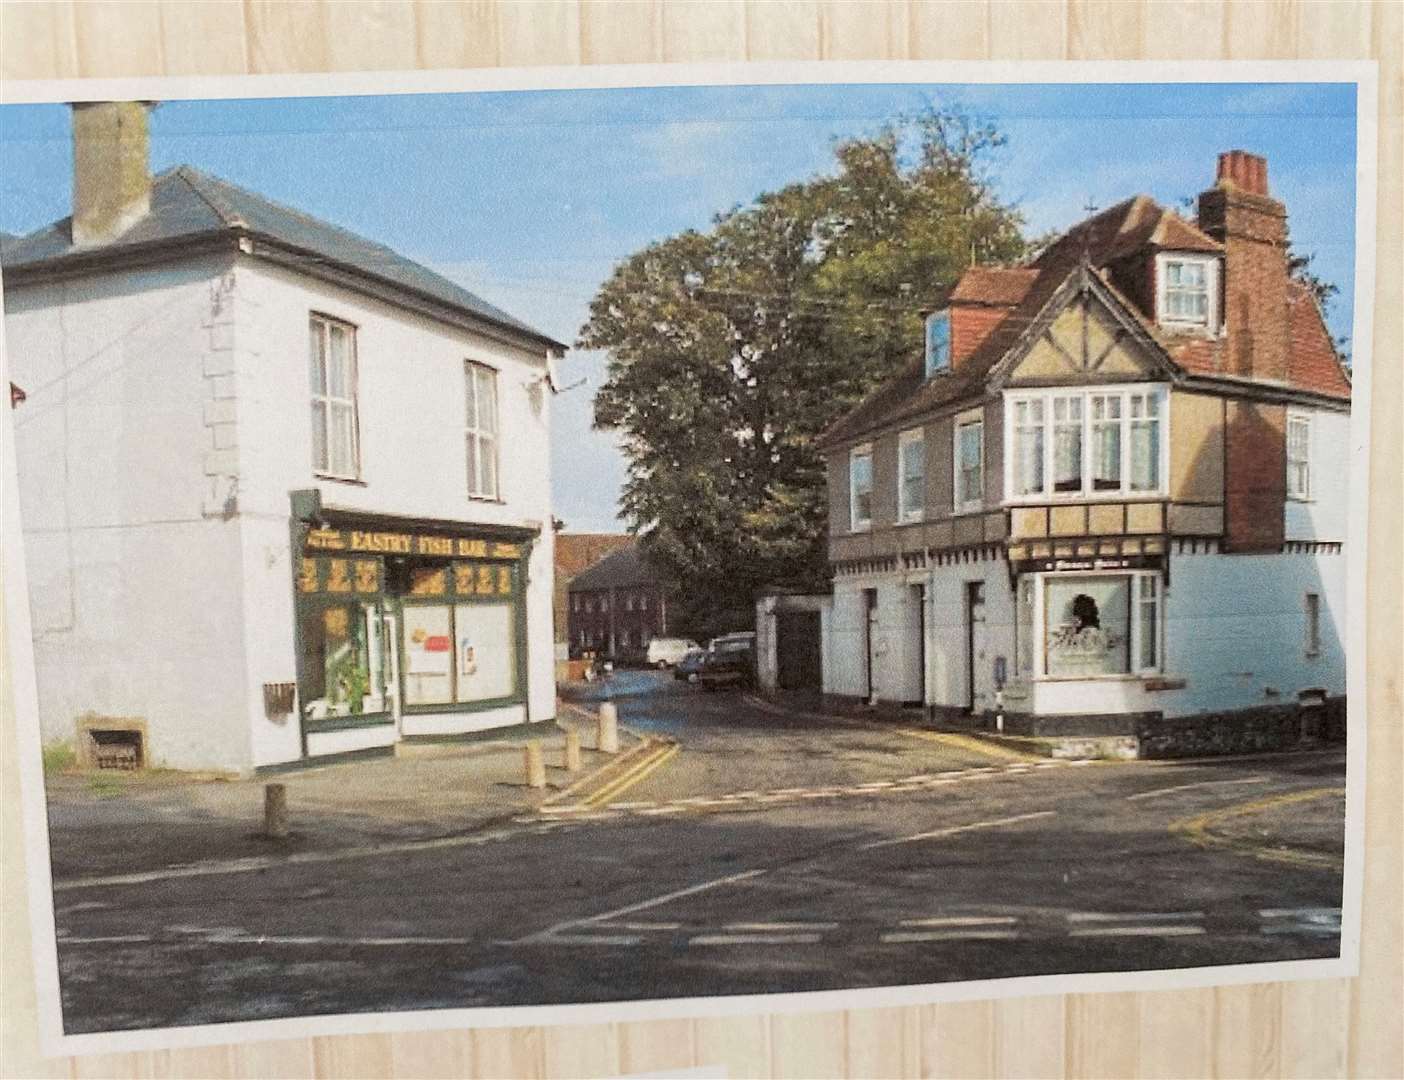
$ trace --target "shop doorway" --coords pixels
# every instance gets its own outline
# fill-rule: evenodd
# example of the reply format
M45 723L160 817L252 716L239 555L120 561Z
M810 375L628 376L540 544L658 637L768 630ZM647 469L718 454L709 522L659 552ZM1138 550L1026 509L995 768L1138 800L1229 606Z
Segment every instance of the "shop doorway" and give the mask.
M777 686L785 690L820 690L822 679L822 648L821 617L819 611L778 611L776 617Z

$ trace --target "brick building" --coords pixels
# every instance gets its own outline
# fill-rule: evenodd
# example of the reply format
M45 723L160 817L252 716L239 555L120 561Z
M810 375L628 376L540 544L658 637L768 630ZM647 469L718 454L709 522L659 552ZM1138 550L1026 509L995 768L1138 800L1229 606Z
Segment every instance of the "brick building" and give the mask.
M1220 156L1215 184L1201 195L1192 222L1139 195L1077 224L1024 267L971 267L927 324L927 341L902 374L876 390L826 433L834 594L823 601L823 687L829 694L989 713L999 700L1017 731L1072 730L1094 714L1107 733L1145 731L1146 725L1240 710L1294 707L1298 697L1345 692L1345 564L1351 387L1312 293L1288 273L1285 207L1269 193L1265 159L1233 150Z
M553 602L553 620L558 661L566 658L569 651L568 622L568 586L576 576L611 553L634 543L633 538L625 533L556 533Z
M653 638L670 636L668 606L658 574L642 556L637 544L632 543L608 555L574 577L567 588L569 602L567 617L570 654L575 657L587 652L630 662L642 660Z

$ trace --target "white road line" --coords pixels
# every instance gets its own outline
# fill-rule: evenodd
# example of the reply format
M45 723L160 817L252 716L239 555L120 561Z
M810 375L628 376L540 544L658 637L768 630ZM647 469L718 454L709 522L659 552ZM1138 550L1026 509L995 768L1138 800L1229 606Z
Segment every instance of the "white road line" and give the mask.
M859 850L866 850L898 844L948 837L970 831L998 827L1053 816L1056 811L1043 811L1006 818L979 822L922 833L906 837L871 842L860 846Z
M1243 778L1198 782L1157 789L1126 796L1127 801L1134 801L1148 799L1189 790L1222 786L1267 783L1269 778L1264 776L1256 776Z
M1066 917L1071 922L1137 922L1160 921L1186 921L1204 918L1204 913L1200 911L1156 913L1132 912L1110 913L1079 912L1068 913Z
M1168 925L1164 926L1142 925L1140 926L1114 927L1093 927L1071 930L1069 936L1078 937L1143 936L1179 936L1202 935L1207 931L1202 927Z
M1298 922L1285 924L1280 923L1262 927L1260 933L1266 935L1275 935L1292 934L1316 936L1338 936L1341 932L1340 926L1321 923Z
M539 944L585 946L632 946L640 944L643 939L636 936L619 936L580 934L553 934L544 936L534 936L511 944Z
M761 945L810 944L820 942L822 935L815 933L785 934L710 934L695 936L687 943L692 946Z
M595 924L607 929L640 932L660 932L675 931L681 928L682 924L678 922L621 922L619 923Z
M663 905L676 899L754 878L767 872L764 868L744 871L670 892L656 897L592 916L565 921L547 929L520 939L514 943L531 943L560 935L567 931L580 929L615 920L623 916Z
M939 941L970 940L1005 940L1016 939L1021 935L1016 930L952 930L950 931L905 931L884 933L879 940L885 943L909 943Z
M59 936L56 941L60 946L77 945L106 944L150 943L154 940L150 935L113 935L111 936L74 937Z
M840 924L833 922L752 922L750 923L732 923L723 925L723 929L729 932L775 932L798 931L831 931L837 929Z
M1302 907L1304 908L1281 909L1260 909L1258 913L1261 918L1294 918L1331 917L1339 919L1341 912L1341 908L1331 907Z
M901 920L900 925L905 926L938 927L986 926L993 925L1011 925L1017 923L1017 918L1008 916L993 917L975 916L951 916L947 917L932 917Z
M612 810L635 810L656 805L656 801L651 800L646 801L624 802L615 802L610 804Z

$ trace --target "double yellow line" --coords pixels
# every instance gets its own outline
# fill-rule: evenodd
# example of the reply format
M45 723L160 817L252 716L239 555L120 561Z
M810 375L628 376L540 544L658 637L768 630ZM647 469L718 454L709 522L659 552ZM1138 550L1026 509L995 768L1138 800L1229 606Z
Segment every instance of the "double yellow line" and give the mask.
M997 744L972 736L957 733L932 731L910 728L899 728L901 734L940 744L949 748L965 750L999 760L1029 762L1047 760L1036 755Z
M583 798L579 804L589 807L600 807L606 805L627 790L641 782L677 754L680 748L676 743L663 743L643 755L624 772Z

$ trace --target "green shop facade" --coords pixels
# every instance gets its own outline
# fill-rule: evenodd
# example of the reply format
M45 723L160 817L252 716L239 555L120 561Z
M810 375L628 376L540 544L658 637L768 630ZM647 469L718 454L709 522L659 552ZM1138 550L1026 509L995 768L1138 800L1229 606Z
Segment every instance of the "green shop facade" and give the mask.
M359 730L380 736L364 744L386 746L405 739L449 738L527 721L527 564L537 532L524 527L460 523L365 514L317 507L314 520L294 520L293 551L297 685L303 758L331 752L344 743L332 734Z

